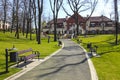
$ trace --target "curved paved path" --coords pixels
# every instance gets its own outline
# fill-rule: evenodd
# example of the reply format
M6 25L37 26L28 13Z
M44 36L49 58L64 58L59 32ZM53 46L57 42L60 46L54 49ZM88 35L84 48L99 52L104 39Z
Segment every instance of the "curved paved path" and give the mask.
M91 80L90 70L89 67L86 56L85 57L85 53L81 47L72 41L67 39L63 39L65 40L61 40L64 42L64 46L62 50L53 56L49 59L42 63L37 66L23 75L16 79L17 80Z

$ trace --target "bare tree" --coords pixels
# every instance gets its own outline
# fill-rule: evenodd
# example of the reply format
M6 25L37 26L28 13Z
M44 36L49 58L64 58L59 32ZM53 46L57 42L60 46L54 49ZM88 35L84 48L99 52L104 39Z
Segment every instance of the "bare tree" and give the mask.
M11 28L11 32L12 34L12 30L15 26L15 0L13 0L12 11L12 23Z
M27 14L27 0L24 0L23 3L24 7L23 8L23 22L22 27L23 25L22 29L23 37L25 33L25 31L26 27L25 29L26 23L27 18L26 20Z
M113 0L114 4L114 11L113 15L114 13L115 26L115 37L116 35L115 41L116 46L118 43L118 28L119 30L118 24L119 20L118 9L118 0ZM104 0L107 5L108 3L108 1L110 0Z
M31 0L29 2L28 8L27 6L27 16L26 14L27 23L26 34L26 38L28 38L28 34L30 31L30 18L31 16L30 15L31 11L30 13L31 9L30 11L31 7Z
M41 18L43 10L43 0L37 0L38 6L38 36L37 34L38 38L37 36L38 44L41 44Z
M118 42L118 20L119 22L118 10L117 2L119 1L115 0L114 1L114 5L115 17L115 21L116 33L115 32L116 36L116 40L115 43L117 46Z
M3 22L3 26L2 24L3 29L3 33L5 33L7 29L6 24L9 20L10 23L11 16L10 18L11 14L10 16L11 12L11 2L8 0L0 0L0 18Z
M19 21L18 17L19 19L18 14L19 6L18 8L19 4L19 0L17 0L16 3L16 16L15 14L16 20L16 36L18 40L19 38L19 22L18 19Z
M37 16L36 18L37 12L36 14L37 6L35 1L37 0L33 0L32 4L33 14L35 27L36 37L36 41L38 41L38 37L37 39L38 35L37 37L38 32L37 27Z
M57 29L56 31L57 23L58 13L60 9L61 5L62 7L63 0L49 0L51 8L53 14L54 24L54 41L57 41Z
M76 28L77 34L78 36L79 34L79 25L78 14L81 12L83 12L91 9L90 14L88 17L89 18L85 20L87 21L92 14L95 9L96 5L98 1L99 0L67 0L69 6L71 10L74 14L77 14L74 16L75 22L76 26L77 24L77 30ZM67 12L67 10L64 6L64 4L62 7L65 12L68 16L70 16L72 15L68 13L70 12Z
M6 20L7 8L7 0L2 0L4 9L4 13L3 26L3 33L5 33L5 29L6 25L5 27Z
M30 40L32 40L32 21L33 17L32 10L32 0L30 0L30 4L29 8L30 6L29 11L29 20L30 18L29 22L30 32Z

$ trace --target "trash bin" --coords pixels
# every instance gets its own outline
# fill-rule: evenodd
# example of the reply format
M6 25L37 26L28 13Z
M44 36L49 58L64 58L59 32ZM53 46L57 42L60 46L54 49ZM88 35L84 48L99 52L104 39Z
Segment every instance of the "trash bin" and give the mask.
M92 47L92 43L88 43L87 46L87 48L91 48Z
M18 58L17 52L10 52L10 62L17 62L17 56Z

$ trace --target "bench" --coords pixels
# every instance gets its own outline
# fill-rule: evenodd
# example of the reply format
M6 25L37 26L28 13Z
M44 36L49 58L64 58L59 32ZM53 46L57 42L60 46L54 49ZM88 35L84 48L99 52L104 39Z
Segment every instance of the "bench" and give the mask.
M91 53L92 56L97 56L98 54L97 55L97 50L98 46L96 45L92 46L92 43L88 43L87 46L87 47Z
M18 51L17 54L18 58L17 56L17 66L19 66L19 63L23 61L24 61L25 64L29 59L32 59L36 57L37 55L39 61L40 54L39 51L33 51L32 48L29 48L29 49ZM28 52L32 52L33 53L26 56L20 56L20 54L24 54ZM26 68L26 65L25 66Z
M96 54L96 49L92 47L90 48L89 49L92 55L94 55L95 52Z
M82 40L78 39L77 38L77 42L78 44L82 43Z
M62 41L59 40L58 42L58 46L61 46L62 45Z

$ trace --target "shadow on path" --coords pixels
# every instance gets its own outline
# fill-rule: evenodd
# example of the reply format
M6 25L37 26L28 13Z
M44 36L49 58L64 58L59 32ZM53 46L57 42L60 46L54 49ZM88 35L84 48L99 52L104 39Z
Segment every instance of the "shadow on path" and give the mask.
M66 64L62 66L58 67L59 68L55 70L41 75L38 77L45 77L49 75L55 74L60 71L64 68L70 66L74 66L79 65L87 61L87 58L84 59L80 62L68 64ZM49 69L51 69L50 67ZM54 68L55 68L55 67L54 66Z

